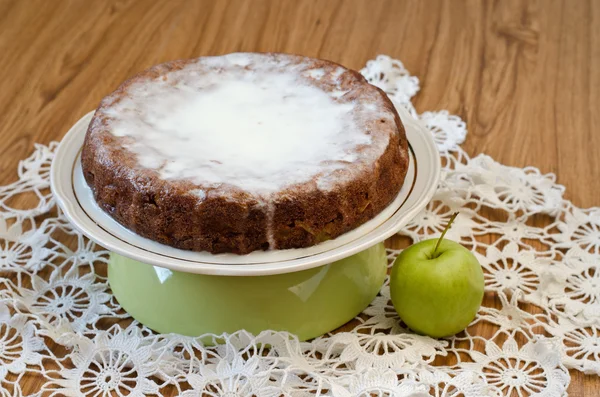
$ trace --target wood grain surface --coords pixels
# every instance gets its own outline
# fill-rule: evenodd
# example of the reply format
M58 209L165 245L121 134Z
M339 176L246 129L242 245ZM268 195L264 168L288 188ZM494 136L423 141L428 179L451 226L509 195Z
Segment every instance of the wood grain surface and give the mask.
M401 59L410 72L421 80L421 90L414 102L418 111L446 109L467 121L469 136L464 146L470 155L486 153L505 165L538 167L543 173L553 172L567 189L565 196L580 207L600 205L600 0L444 1L322 0L298 1L172 1L0 0L0 185L15 180L17 163L32 151L34 142L47 143L59 139L80 116L95 108L101 98L129 76L152 65L169 60L240 51L279 51L329 59L357 69L380 53ZM573 372L569 391L572 396L600 395L599 378ZM30 378L30 387L34 392L42 380ZM481 328L483 334L492 332Z

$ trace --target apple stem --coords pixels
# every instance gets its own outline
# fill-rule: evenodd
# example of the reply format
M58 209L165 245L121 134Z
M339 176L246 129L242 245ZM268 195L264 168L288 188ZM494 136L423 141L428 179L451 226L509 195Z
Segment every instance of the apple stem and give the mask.
M453 213L437 242L433 252L433 258L436 258L436 253L445 235L450 228L455 219L459 213L460 212L457 212Z

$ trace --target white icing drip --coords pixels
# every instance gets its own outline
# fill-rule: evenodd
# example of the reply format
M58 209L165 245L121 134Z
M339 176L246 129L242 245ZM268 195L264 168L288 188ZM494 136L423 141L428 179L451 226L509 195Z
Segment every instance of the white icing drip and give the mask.
M325 71L321 68L317 68L319 69L312 69L307 71L306 74L307 75L310 77L317 79L321 79L325 74Z
M201 189L196 189L191 191L190 192L190 193L196 196L201 200L205 200L207 195L205 190Z
M364 127L364 118L379 117L363 104L338 102L334 100L347 92L339 89L331 92L309 85L297 72L298 64L285 68L270 65L268 70L241 68L251 63L252 54L232 54L224 57L202 58L197 65L193 63L183 68L151 81L131 84L128 88L128 95L104 111L110 118L110 129L114 135L132 137L134 143L124 145L135 154L141 167L157 170L163 179L174 180L187 179L200 185L229 184L251 192L267 195L291 185L308 181L318 174L321 181L327 181L328 175L352 162L361 161L354 149L360 145L371 145L374 154L379 155L387 145L387 139L374 142ZM324 69L308 70L309 75L322 77ZM332 74L338 78L345 70L338 67Z
M339 67L332 73L332 77L337 80L345 71L345 69L341 67Z
M270 201L266 204L267 206L266 214L267 220L266 236L269 244L269 249L272 250L276 249L276 241L274 235L273 224L274 220L275 206L273 202Z

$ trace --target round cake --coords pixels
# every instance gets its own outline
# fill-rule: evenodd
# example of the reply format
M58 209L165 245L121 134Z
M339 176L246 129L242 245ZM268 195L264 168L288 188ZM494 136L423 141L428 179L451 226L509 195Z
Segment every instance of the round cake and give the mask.
M408 149L403 126L393 105L384 92L368 83L360 74L332 62L288 54L237 53L222 56L173 61L155 66L131 78L101 102L88 128L81 156L84 176L99 206L120 223L141 236L175 247L188 250L244 254L257 250L303 248L339 236L374 217L395 198L402 186L408 167Z

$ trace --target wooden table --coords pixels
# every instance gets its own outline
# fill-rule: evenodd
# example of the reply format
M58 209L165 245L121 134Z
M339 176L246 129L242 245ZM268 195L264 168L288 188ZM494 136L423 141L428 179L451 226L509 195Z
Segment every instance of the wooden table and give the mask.
M380 53L401 59L410 72L420 78L421 90L414 102L418 111L448 109L468 122L469 136L464 146L471 155L485 152L501 163L520 167L531 165L558 175L558 182L566 186L566 197L582 208L600 204L600 2L595 0L555 1L384 1L380 0L322 1L100 1L0 0L0 184L14 181L17 162L32 152L34 142L47 143L60 139L70 126L127 77L152 65L168 60L241 51L280 51L330 59L357 69ZM571 395L598 395L599 378L572 372Z

